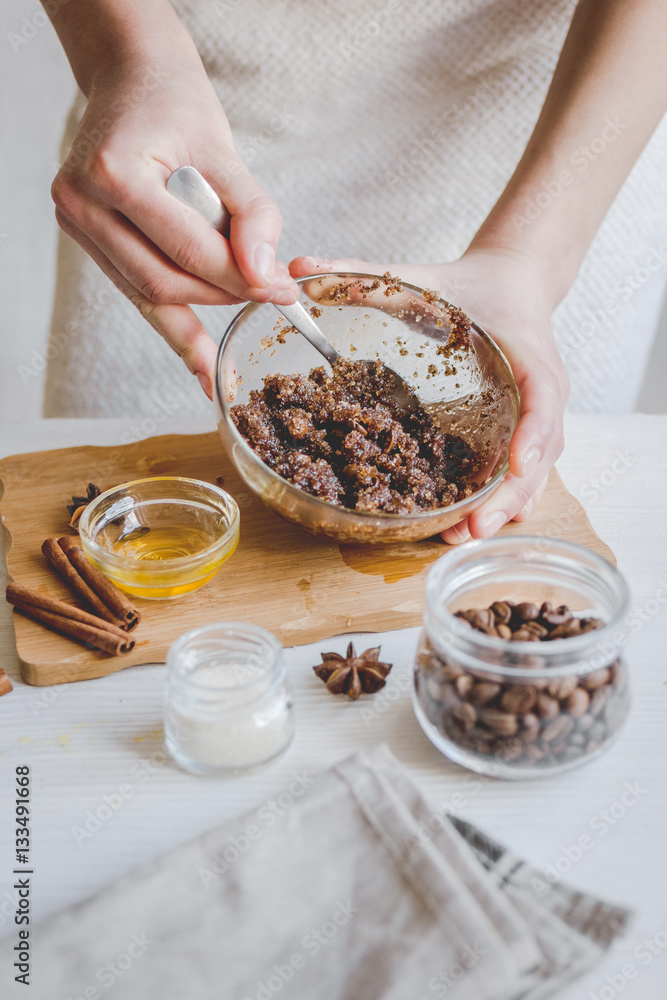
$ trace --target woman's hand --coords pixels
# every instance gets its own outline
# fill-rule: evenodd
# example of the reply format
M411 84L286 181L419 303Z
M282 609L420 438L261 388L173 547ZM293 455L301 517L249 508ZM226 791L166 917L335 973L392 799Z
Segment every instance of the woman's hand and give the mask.
M284 264L274 261L282 222L277 206L251 176L234 150L229 124L192 45L172 57L164 52L153 60L143 49L106 62L91 78L89 102L71 150L51 189L60 226L83 247L198 377L210 398L216 347L188 304L237 304L248 299L290 304L299 293ZM217 191L232 215L230 239L225 238L166 191L166 181L172 171L186 163L195 166Z
M306 257L293 260L289 269L295 277L318 271L360 271L381 274L387 271L419 286L439 290L444 298L459 306L494 338L509 359L521 396L521 415L510 445L510 471L494 494L474 513L443 533L444 540L453 544L473 538L490 537L507 521L525 519L541 497L547 476L563 447L563 414L569 391L569 382L555 344L550 323L551 298L547 280L538 263L513 251L488 249L470 250L455 262L435 265L375 265L355 260L324 261Z

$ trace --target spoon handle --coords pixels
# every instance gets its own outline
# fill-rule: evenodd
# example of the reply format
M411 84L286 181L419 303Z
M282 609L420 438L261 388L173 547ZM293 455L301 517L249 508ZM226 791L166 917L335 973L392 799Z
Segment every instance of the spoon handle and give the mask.
M291 305L275 305L275 307L300 334L333 366L339 359L340 355L326 338L313 319L301 303L297 301Z
M169 193L198 213L212 227L227 236L231 220L231 215L213 188L193 166L183 166L174 171L167 180L166 187Z
M166 185L167 189L172 195L195 211L214 228L225 235L228 234L231 216L228 210L212 187L193 166L183 166L174 171L169 177ZM332 365L338 360L339 354L329 342L301 303L297 301L291 305L279 305L274 303L275 307L311 344Z

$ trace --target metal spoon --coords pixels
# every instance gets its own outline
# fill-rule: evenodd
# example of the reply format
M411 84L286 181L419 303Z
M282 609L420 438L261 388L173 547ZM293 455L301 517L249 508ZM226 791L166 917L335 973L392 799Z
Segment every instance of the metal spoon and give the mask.
M143 536L150 531L149 527L140 523L136 515L132 509L134 502L131 497L123 497L111 506L107 512L107 517L111 523L120 525L122 529L121 532L116 539L116 543L130 540L134 540Z
M116 540L117 543L131 540L135 540L144 536L150 531L150 527L140 524L134 513L130 512L125 518L123 522L123 530Z
M214 228L225 235L229 232L231 215L212 187L193 166L183 166L174 171L167 180L166 188L172 195L195 211ZM274 303L275 307L302 336L333 366L341 356L326 338L311 316L299 301L291 305L279 305ZM392 369L383 364L384 374L393 381L393 400L396 407L401 410L410 410L420 405L417 397L411 392L403 379ZM362 361L358 363L375 366L378 361Z

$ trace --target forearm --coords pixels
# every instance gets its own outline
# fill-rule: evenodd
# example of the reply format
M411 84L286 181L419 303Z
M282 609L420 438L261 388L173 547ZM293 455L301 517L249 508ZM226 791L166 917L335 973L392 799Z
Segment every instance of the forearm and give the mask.
M472 242L470 250L501 247L537 262L548 276L548 303L553 309L569 290L593 237L620 188L667 107L667 4L658 0L580 0L541 113L525 152L506 188Z
M52 3L45 6L66 53L79 87L88 96L96 78L123 62L128 65L148 60L155 61L157 52L165 62L176 56L182 61L191 60L201 68L199 57L193 42L168 0L70 0L54 9Z

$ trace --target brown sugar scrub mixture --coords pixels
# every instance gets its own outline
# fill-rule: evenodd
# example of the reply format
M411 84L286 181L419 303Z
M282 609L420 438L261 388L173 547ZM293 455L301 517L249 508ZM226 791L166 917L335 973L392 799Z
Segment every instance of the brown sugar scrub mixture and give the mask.
M473 480L483 464L463 438L440 432L427 412L420 405L408 412L398 410L393 400L394 385L380 362L372 364L339 359L330 375L320 366L308 374L274 374L265 376L263 389L251 391L248 403L232 406L231 416L236 428L263 462L298 488L331 504L361 511L407 514L446 507L471 495L481 486Z

